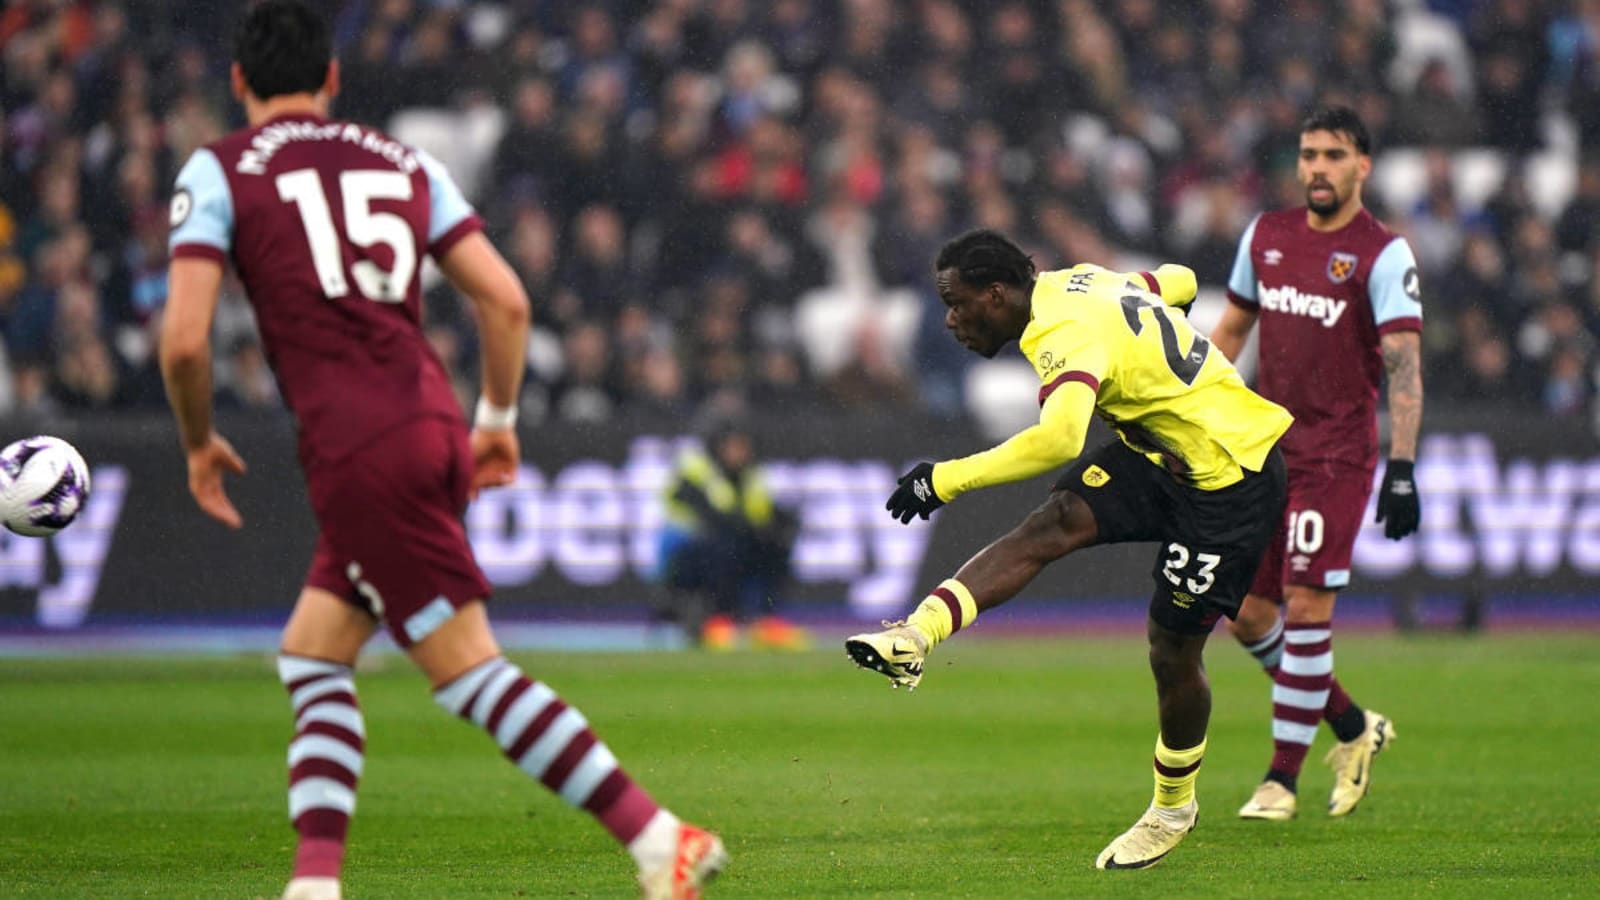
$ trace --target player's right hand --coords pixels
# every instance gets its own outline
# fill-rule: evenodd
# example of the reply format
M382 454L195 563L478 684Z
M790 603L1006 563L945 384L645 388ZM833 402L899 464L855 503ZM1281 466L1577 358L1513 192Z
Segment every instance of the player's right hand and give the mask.
M473 428L469 439L474 465L469 496L475 498L482 489L507 486L515 481L520 455L519 441L514 429L491 429Z
M191 493L200 508L208 515L227 526L236 529L242 526L242 517L225 493L222 479L225 473L244 474L247 468L245 463L229 442L213 430L203 446L187 451L188 482Z
M903 524L907 524L916 516L925 520L944 503L933 487L933 473L935 464L931 462L922 462L900 477L897 487L885 505L886 509Z

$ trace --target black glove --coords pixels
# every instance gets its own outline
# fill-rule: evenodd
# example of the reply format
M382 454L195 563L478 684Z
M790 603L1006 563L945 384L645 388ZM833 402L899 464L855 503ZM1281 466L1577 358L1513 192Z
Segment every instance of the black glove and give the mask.
M1406 460L1390 459L1387 463L1376 511L1376 521L1385 523L1384 533L1389 539L1398 540L1417 531L1420 523L1420 504L1413 472L1415 463Z
M932 512L944 504L933 487L934 462L921 462L899 478L898 485L886 504L886 509L903 524L909 523L915 515L926 520Z

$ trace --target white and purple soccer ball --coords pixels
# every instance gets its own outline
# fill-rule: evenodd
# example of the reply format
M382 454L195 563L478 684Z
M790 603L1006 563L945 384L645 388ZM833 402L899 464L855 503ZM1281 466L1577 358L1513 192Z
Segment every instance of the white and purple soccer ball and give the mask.
M82 456L71 444L57 437L40 435L15 441L0 451L0 520L7 529L19 535L41 537L52 535L69 525L78 515L88 498L90 490L90 471Z

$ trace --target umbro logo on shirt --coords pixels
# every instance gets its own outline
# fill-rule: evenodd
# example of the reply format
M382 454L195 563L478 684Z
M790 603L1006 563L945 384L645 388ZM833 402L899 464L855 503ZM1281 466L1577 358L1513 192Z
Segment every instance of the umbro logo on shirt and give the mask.
M1282 251L1274 248L1265 250L1263 254L1263 261L1265 265L1276 266L1280 264L1284 255Z

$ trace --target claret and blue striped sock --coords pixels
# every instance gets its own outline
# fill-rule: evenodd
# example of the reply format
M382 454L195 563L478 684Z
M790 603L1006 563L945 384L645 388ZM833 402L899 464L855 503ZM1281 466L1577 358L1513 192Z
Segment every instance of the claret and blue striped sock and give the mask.
M299 837L294 868L294 878L339 878L349 823L355 807L356 791L364 760L365 725L357 702L351 668L340 664L287 654L278 658L279 677L290 693L295 717L295 733L288 750L290 819Z
M1275 752L1267 778L1278 781L1291 790L1296 790L1296 781L1328 702L1333 674L1333 659L1330 624L1326 622L1290 623L1286 626L1284 654L1280 666L1274 676L1272 724Z
M1338 739L1343 742L1354 740L1365 731L1365 718L1362 709L1356 704L1334 676L1329 683L1328 701L1322 712L1322 719L1328 723ZM1247 651L1254 656L1269 676L1275 678L1283 656L1284 638L1284 622L1280 615L1266 635L1256 641L1243 644Z
M1278 616L1266 635L1255 641L1243 644L1246 648L1269 675L1275 674L1281 660L1283 649L1284 622L1282 617Z
M671 852L678 822L627 775L607 746L596 737L582 713L562 701L549 686L531 679L503 657L496 657L469 671L435 692L435 700L445 709L487 731L511 762L571 805L590 813L644 866L654 864L662 854Z

